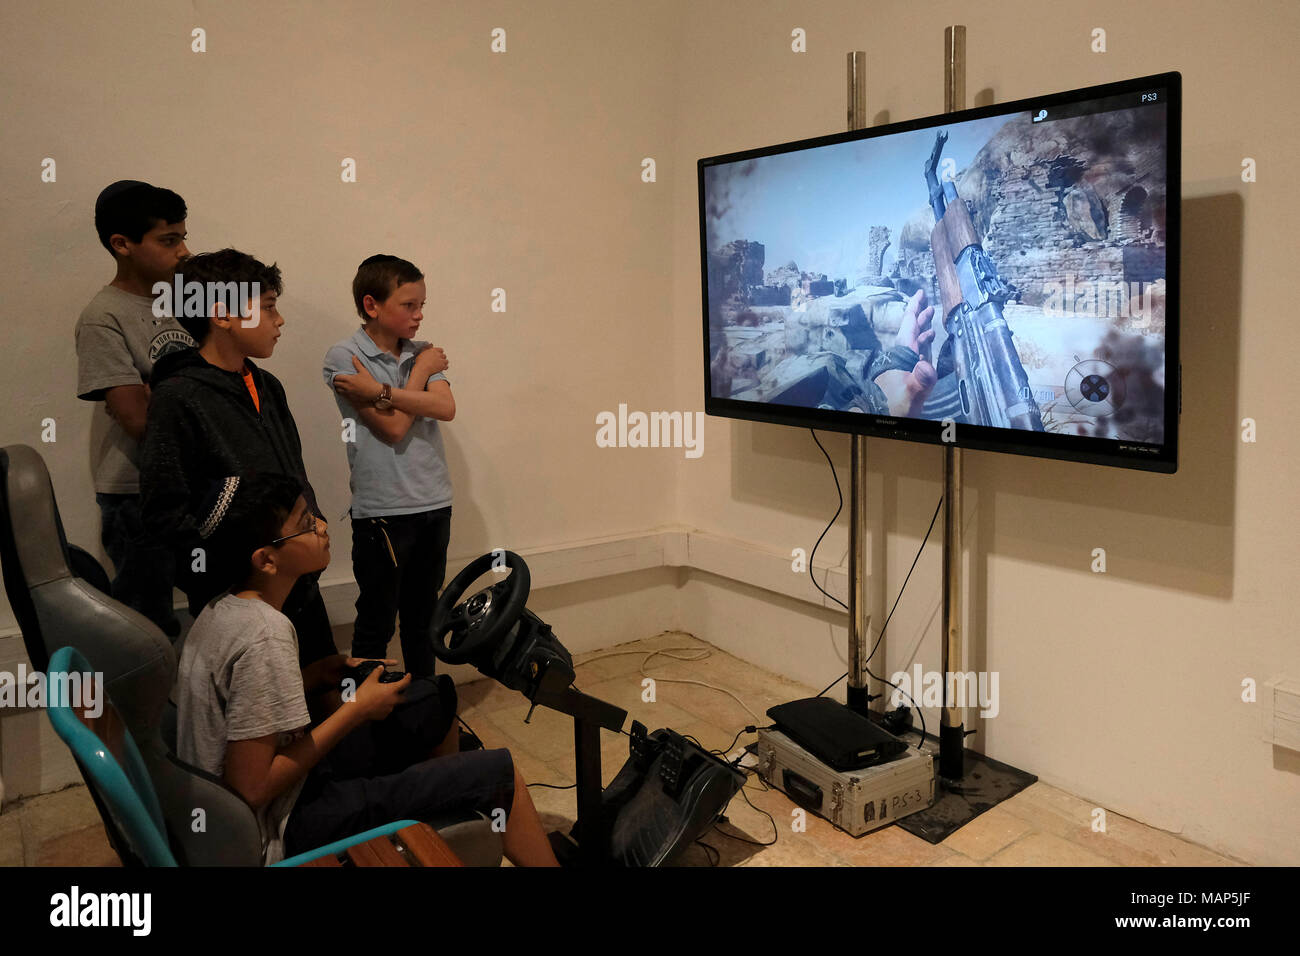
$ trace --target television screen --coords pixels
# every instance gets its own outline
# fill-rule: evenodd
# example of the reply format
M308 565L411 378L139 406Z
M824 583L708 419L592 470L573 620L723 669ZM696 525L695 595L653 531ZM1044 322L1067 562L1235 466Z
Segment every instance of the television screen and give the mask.
M1171 73L699 160L698 166L707 414L1170 472L1176 469L1179 387L1177 346L1180 74Z

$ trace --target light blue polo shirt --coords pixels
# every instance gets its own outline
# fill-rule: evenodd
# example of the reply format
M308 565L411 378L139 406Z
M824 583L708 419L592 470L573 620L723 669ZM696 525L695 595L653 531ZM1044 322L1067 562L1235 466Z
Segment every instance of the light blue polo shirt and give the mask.
M402 440L390 446L370 431L350 401L333 390L333 380L337 374L356 374L351 358L356 355L369 373L381 384L386 383L395 388L405 388L418 350L427 343L400 340L400 359L383 350L359 327L355 334L331 348L324 357L324 380L336 399L342 418L356 420L355 441L345 442L351 474L352 517L356 519L423 512L452 505L452 490L438 421L417 416ZM441 371L427 380L448 380ZM427 382L411 383L410 388L424 389Z

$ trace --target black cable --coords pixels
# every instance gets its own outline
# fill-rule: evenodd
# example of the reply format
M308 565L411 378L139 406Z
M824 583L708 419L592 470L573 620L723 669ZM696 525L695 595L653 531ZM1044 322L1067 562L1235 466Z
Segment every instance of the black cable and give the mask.
M714 753L707 748L697 739L693 735L685 734L680 736L684 739L688 740L695 744L700 750L706 753Z
M705 850L711 868L716 867L721 859L721 854L717 849L708 844L704 843L702 839L697 839L694 842ZM716 860L714 856L716 853Z
M876 643L871 645L871 652L862 666L868 676L905 694L920 718L920 741L926 744L926 716L921 712L916 699L893 682L872 674L870 667L867 667L880 645L880 641L884 639L885 634L893 617L894 611L898 610L898 604L907 588L907 581L911 581L911 572L917 570L917 563L920 559L920 554L925 550L931 534L935 528L935 523L939 518L939 511L944 505L944 499L941 495L935 509L935 513L930 518L930 527L926 528L926 537L923 537L917 552L917 557L911 559L911 567L907 568L907 574L902 581L902 587L898 589L898 596L894 597L894 601L887 618L876 639ZM809 577L813 582L813 586L846 610L850 609L844 603L816 582L816 576L814 570L816 559L816 550L831 529L831 525L835 523L844 509L844 494L840 487L840 476L835 470L835 465L822 442L814 430L810 428L809 432L819 448L826 457L826 462L831 468L831 476L835 481L835 492L840 501L839 506L836 507L835 514L826 526L813 547L813 553L809 558ZM846 671L821 690L816 696L821 697L847 677L850 672Z
M897 596L874 644L863 665L869 676L896 689L907 696L921 721L922 743L925 736L925 723L923 714L912 695L891 682L872 673L867 665L878 648L915 568L931 534L944 500L941 496L926 532ZM823 696L833 687L848 676L847 671L821 691L817 696Z
M467 731L476 739L482 742L482 738L477 735L463 718L457 713L457 719L464 728Z
M542 783L528 783L526 786L530 788L536 786L559 790L563 790L574 789L577 785L576 783L571 785L564 786ZM620 728L619 732L631 738L631 734Z
M903 690L891 682L883 679L874 674L864 665L864 669L867 671L868 675L874 679L879 680L906 695L912 703L914 709L921 721L921 743L924 743L926 734L924 717L923 713L910 693ZM917 748L920 749L919 743Z
M757 812L767 817L772 824L774 832L772 840L765 842L759 842L740 837L722 830L719 826L715 825L714 832L733 840L755 846L764 847L774 845L779 839L779 829L772 815L766 811L754 806L746 794L743 784L740 792L746 803Z
M756 732L756 728L752 725L748 725L737 733L732 742L725 749L718 751L712 751L715 755L724 756L731 751L742 735ZM745 754L743 753L733 763L738 761L744 758Z
M526 786L530 788L536 786L550 789L563 790L576 788L577 784L563 786L544 783L528 783ZM481 740L464 719L458 714L457 719L464 728L472 735L481 742Z
M833 462L818 438L814 429L809 428L810 432L816 443L828 462L834 479L839 501L837 510L813 547L809 560L809 575L814 585L821 593L847 611L849 607L829 593L817 583L815 576L815 556L817 548L826 534L842 512L843 504L842 492Z
M937 505L926 533L902 585L884 625L871 651L866 658L866 663L869 663L880 643L906 586L932 531L943 504L943 496L941 496Z
M932 531L939 512L943 503L942 495L937 505L930 524L909 570L877 639L866 659L866 663L868 663L878 647L906 588L915 567ZM840 681L848 677L848 672L844 673L815 696L823 696Z
M848 672L846 672L836 679L815 696L819 697L823 696L837 684L848 676Z

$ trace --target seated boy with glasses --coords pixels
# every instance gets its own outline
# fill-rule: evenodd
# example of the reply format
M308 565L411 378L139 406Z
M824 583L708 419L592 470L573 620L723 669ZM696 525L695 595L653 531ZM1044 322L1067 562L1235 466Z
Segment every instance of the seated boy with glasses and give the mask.
M208 496L196 525L209 553L209 572L224 592L206 606L183 643L174 696L178 707L177 748L179 758L225 780L257 813L266 863L396 820L412 818L428 822L476 811L506 822L502 838L505 855L517 865L558 866L527 789L507 749L456 752L453 714L431 680L406 676L396 683L382 683L379 669L348 687L334 711L313 725L305 697L309 690L342 683L362 660L334 654L300 669L295 629L281 609L300 576L325 570L330 559L327 523L310 510L299 481L282 475L228 477Z

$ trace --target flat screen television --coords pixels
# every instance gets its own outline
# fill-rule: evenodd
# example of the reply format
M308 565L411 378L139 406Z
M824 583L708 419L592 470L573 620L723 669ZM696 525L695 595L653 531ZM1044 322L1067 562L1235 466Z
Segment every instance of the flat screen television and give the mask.
M1178 316L1181 74L1175 72L702 159L698 161L706 412L713 415L1174 473L1179 411Z

